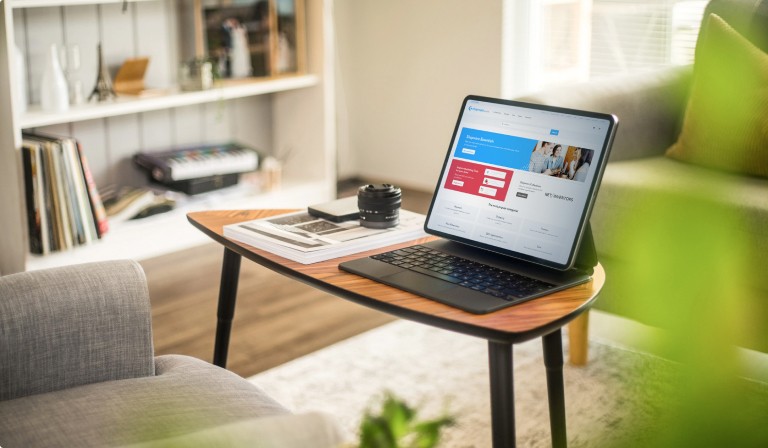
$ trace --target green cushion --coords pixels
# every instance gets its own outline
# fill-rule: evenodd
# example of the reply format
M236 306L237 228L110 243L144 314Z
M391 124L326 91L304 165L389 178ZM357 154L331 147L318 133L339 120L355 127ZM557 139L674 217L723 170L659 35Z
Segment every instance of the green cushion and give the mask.
M710 200L732 208L731 214L737 214L743 218L742 233L753 242L755 262L758 266L768 266L768 195L768 179L720 172L679 162L666 157L658 156L611 163L607 166L590 220L599 257L607 256L621 260L631 259L631 255L623 251L624 243L629 236L624 226L625 217L642 217L652 212L647 209L638 208L650 197L677 195L683 197L705 196ZM754 279L768 292L768 275Z
M715 14L711 14L705 23L701 38L697 46L692 87L681 133L676 143L668 149L667 155L677 160L716 169L750 175L768 177L768 55L751 43Z

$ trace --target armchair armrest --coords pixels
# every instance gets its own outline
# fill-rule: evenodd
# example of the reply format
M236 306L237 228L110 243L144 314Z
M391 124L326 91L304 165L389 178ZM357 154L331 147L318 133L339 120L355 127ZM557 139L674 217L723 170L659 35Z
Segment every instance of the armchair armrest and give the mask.
M520 98L523 101L596 111L615 114L620 122L610 158L611 161L634 159L662 154L677 138L685 109L691 76L691 66L667 68L628 75L624 75L603 80L596 80L574 86L560 87Z
M109 261L21 273L0 277L0 401L104 381L154 375L154 365L149 298L145 276L138 263L131 261Z

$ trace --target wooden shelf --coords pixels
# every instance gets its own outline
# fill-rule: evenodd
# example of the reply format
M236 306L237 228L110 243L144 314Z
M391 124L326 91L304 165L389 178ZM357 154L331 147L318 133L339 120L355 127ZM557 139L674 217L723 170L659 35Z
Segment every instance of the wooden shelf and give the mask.
M318 83L318 77L314 75L299 75L265 79L231 80L221 81L218 86L208 90L188 92L175 92L143 97L129 97L121 96L117 100L110 102L80 105L71 107L68 111L60 113L49 113L43 112L37 107L30 107L27 113L20 118L20 127L24 129L57 124L75 122L102 118L213 102L299 89L313 86Z
M31 255L27 257L26 270L36 270L73 264L108 260L118 258L142 260L211 242L209 238L189 224L185 215L191 211L241 209L272 208L303 208L309 204L327 201L332 198L333 192L329 190L327 182L318 181L285 185L278 191L262 193L247 192L247 187L240 186L201 195L169 212L139 220L116 223L110 222L110 229L102 239L88 245L43 256Z

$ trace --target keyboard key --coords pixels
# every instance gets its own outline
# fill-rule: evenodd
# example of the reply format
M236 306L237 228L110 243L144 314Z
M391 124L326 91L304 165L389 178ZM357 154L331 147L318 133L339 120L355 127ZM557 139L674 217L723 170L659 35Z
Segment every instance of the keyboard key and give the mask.
M427 275L506 300L514 301L532 294L545 291L552 286L544 282L526 277L519 274L450 255L422 246L413 246L373 256L371 258Z

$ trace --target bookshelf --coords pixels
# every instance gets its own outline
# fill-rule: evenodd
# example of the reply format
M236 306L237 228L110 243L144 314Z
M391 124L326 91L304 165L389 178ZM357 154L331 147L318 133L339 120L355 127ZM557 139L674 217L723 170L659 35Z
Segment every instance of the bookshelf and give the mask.
M211 209L298 207L332 198L335 194L335 124L334 120L332 0L304 1L307 39L307 72L271 78L254 78L224 81L208 91L181 92L177 89L176 70L180 61L189 58L184 47L189 40L192 0L149 0L129 1L126 14L122 14L123 0L0 0L0 45L9 50L0 57L0 183L0 204L7 213L0 214L0 228L5 229L0 240L0 274L115 258L146 259L206 242L186 221L186 212ZM112 226L102 240L67 251L41 256L28 254L20 157L20 133L28 130L72 136L82 144L98 187L111 184L140 186L147 183L146 175L129 161L134 153L180 146L235 140L284 159L282 188L264 193L244 185L190 198L172 212ZM101 41L107 65L113 68L126 58L147 55L151 62L145 80L151 92L143 97L121 98L113 102L73 106L64 113L43 113L38 106L42 53L52 42L79 46L82 60L78 73L87 96L94 83L96 70L95 45ZM31 102L23 113L18 105L12 108L17 84L14 62L14 44L23 52L26 63L27 95Z
M318 84L319 78L314 75L299 75L274 79L239 81L223 81L210 90L187 92L175 90L163 91L151 96L132 98L123 96L113 102L101 104L87 103L82 105L72 106L66 113L48 113L41 111L38 105L30 106L28 112L20 117L20 127L24 129L124 115L216 102L267 94L314 86Z
M33 270L77 263L82 263L114 258L114 253L119 253L121 258L145 259L207 243L211 240L189 224L185 214L193 211L263 208L299 208L312 198L324 198L317 193L326 188L323 182L302 182L282 186L280 191L260 193L256 196L242 191L248 188L235 187L233 191L212 192L179 205L174 211L138 220L119 223L113 227L105 240L96 242L88 246L81 246L69 251L52 253L46 256L30 255L27 261L27 270Z

